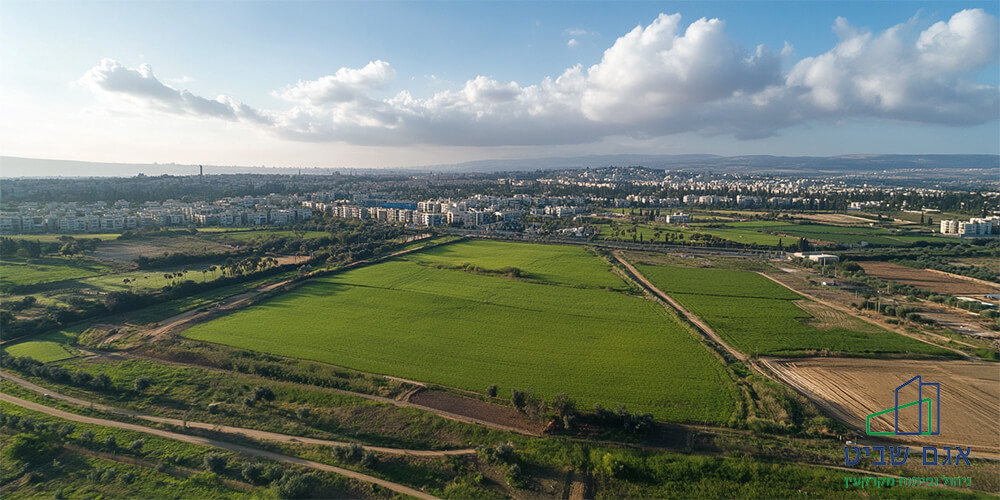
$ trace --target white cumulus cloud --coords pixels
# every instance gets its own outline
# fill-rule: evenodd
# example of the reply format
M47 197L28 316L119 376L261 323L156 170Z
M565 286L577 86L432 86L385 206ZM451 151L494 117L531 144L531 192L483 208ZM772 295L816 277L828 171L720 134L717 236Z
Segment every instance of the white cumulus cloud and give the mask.
M744 48L728 37L724 20L702 18L683 26L680 15L660 15L647 26L638 26L616 40L595 65L569 67L560 74L529 85L480 76L428 97L415 97L405 90L387 98L375 98L395 81L395 71L389 63L377 59L360 68L344 68L314 80L301 81L272 92L292 107L285 110L259 111L224 95L210 100L159 82L147 65L132 69L106 59L86 73L79 82L103 97L122 99L164 112L254 122L286 138L308 141L338 141L370 145L436 144L481 146L591 143L610 136L653 137L691 131L706 135L730 134L743 139L767 137L786 127L814 121L839 122L859 118L956 125L978 124L998 119L998 88L974 83L974 73L997 64L998 20L980 9L970 9L919 30L917 18L874 34L839 17L832 26L839 40L829 51L792 63L793 49L788 42L776 53L763 46ZM586 32L568 29L570 47ZM782 58L792 67L783 70Z

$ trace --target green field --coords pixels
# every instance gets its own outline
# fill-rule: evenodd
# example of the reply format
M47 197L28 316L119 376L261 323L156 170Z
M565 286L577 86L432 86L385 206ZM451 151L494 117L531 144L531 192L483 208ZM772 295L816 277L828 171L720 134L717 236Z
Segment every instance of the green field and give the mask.
M942 237L931 234L910 234L903 232L895 232L879 227L853 226L849 227L817 224L798 224L789 222L759 221L712 223L696 222L683 226L673 225L651 222L641 222L634 226L630 223L617 220L619 229L627 229L631 231L622 236L614 236L612 224L600 224L599 238L611 240L621 239L632 241L632 228L636 229L636 238L642 237L642 241L663 241L663 233L669 232L683 234L686 242L695 233L707 234L725 240L748 245L776 246L779 242L786 246L794 245L797 239L803 237L810 240L838 244L859 244L864 241L877 246L907 246L917 242L940 242Z
M324 237L329 237L330 233L323 231L303 231L281 230L260 230L240 229L234 230L230 229L208 228L201 228L198 233L207 233L208 237L213 240L221 243L236 242L245 242L257 240L266 240L274 238L304 238L308 239Z
M29 340L12 344L3 349L12 356L22 357L23 356L30 357L42 362L51 362L60 361L78 356L78 352L69 345L76 339L77 333L73 331L64 330L62 331L55 331L36 336Z
M834 324L823 323L794 302L804 298L754 272L657 266L637 264L637 268L659 288L673 297L686 308L704 320L732 346L745 354L776 355L798 355L825 351L850 355L909 354L936 356L953 356L953 353L874 326L843 314L830 313L838 321Z
M695 337L655 303L625 292L630 286L612 273L607 262L578 247L472 241L457 243L317 280L262 304L187 330L184 336L288 356L311 359L362 370L479 391L497 383L504 397L513 389L531 389L547 400L562 391L577 399L583 409L598 403L611 408L623 403L632 411L650 412L662 420L725 423L735 409L736 388L724 369ZM522 272L522 279L465 270L468 263L490 271L515 266Z
M5 288L10 286L33 285L50 282L97 276L110 271L109 267L98 261L86 258L67 258L49 257L28 259L4 257L0 262L0 285Z

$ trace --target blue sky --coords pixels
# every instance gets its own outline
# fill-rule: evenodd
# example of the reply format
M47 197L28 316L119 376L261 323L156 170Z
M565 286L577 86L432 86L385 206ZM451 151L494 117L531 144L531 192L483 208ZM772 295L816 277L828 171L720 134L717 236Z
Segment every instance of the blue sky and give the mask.
M682 153L816 155L859 153L1000 153L998 107L997 2L279 2L0 2L0 155L104 161L163 162L295 166L387 166L428 164L479 159L627 153Z

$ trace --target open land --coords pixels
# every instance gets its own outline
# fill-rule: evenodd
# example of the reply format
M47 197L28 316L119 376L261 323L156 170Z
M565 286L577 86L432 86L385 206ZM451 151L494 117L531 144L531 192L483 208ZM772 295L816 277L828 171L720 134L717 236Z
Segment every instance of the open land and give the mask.
M581 248L474 241L453 244L317 280L259 305L185 331L187 337L278 354L316 360L365 371L392 375L476 391L496 383L503 391L530 389L547 400L564 391L578 400L583 408L598 403L610 408L622 403L633 411L648 412L663 420L724 423L733 411L736 392L730 377L707 349L658 304L629 293L629 285L611 272L608 263Z
M745 354L798 355L816 354L820 352L867 356L888 354L930 356L948 356L954 353L902 336L851 317L822 311L828 308L810 301L756 273L746 271L641 265L637 268L658 287L705 321L731 345Z
M920 442L940 447L946 445L962 445L985 451L1000 452L1000 436L997 432L997 425L1000 420L1000 365L993 363L959 361L879 360L857 360L837 358L811 358L807 359L764 359L764 363L784 381L811 397L838 418L856 428L864 429L866 415L894 407L893 393L896 388L914 376L921 375L923 382L937 382L941 384L940 435L910 437Z
M991 284L978 280L970 279L932 270L916 269L887 262L859 262L861 266L868 275L928 290L939 293L957 295L979 295L1000 293L1000 284Z

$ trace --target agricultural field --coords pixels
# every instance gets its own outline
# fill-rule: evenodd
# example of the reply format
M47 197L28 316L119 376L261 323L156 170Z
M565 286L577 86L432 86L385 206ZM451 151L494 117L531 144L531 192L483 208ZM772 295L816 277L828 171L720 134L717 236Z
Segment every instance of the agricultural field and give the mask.
M89 255L101 260L134 262L139 256L152 257L162 256L166 253L188 253L192 254L223 253L231 251L232 246L191 235L171 233L167 235L147 236L140 238L105 242Z
M256 240L265 240L275 238L298 238L308 239L324 237L329 237L331 233L324 231L303 231L281 230L254 230L241 228L236 230L209 230L221 228L201 228L198 233L207 233L202 235L205 238L216 242L225 244L250 242Z
M797 239L803 238L824 244L847 245L858 245L863 241L872 245L894 247L908 246L918 242L937 242L944 241L940 236L929 233L915 233L889 230L881 227L832 225L826 224L799 224L791 222L767 221L722 221L708 222L708 216L702 216L683 226L644 221L634 225L620 220L616 228L629 230L626 234L616 233L614 224L601 224L599 238L613 240L621 239L631 240L633 235L631 229L636 228L636 239L641 235L643 241L662 241L665 233L683 234L685 241L696 233L747 245L777 246L780 242L786 246L794 245ZM856 224L864 220L848 216L840 217L850 217ZM821 214L829 217L836 214Z
M28 258L4 257L0 262L0 288L6 289L13 286L35 285L43 283L83 278L101 275L111 271L111 267L94 259L52 257Z
M18 342L5 346L3 350L13 356L19 357L26 356L45 363L65 360L78 356L79 352L72 347L82 329L80 326L66 329L51 331L41 335L34 336L29 340Z
M812 303L795 293L756 273L746 271L652 266L639 263L636 267L651 281L708 324L733 347L748 355L805 355L826 352L847 355L873 356L887 354L929 356L953 356L953 353L880 328L855 318L830 315L816 315L822 305Z
M812 358L808 359L768 359L762 360L786 382L809 396L838 418L856 428L865 429L866 416L894 406L894 389L919 374L924 382L940 382L940 435L912 436L909 438L931 446L972 445L978 451L1000 452L1000 435L997 431L997 424L1000 420L1000 371L994 363L954 361L883 360L875 359L857 360L838 358ZM888 422L876 422L873 418L872 430L876 431ZM901 411L901 426L913 415Z
M887 262L873 261L858 262L868 276L897 282L938 293L956 295L979 295L1000 293L1000 284L992 285L985 282L933 270L917 269Z
M186 330L186 337L288 356L310 359L361 370L482 392L491 384L498 384L502 396L509 396L511 389L530 389L549 402L557 393L568 393L585 409L597 402L611 409L622 403L632 411L653 413L657 418L674 421L723 423L729 419L738 397L733 381L707 348L656 303L628 293L630 286L611 272L609 264L582 248L478 241L456 243L312 281L295 290L245 310Z

